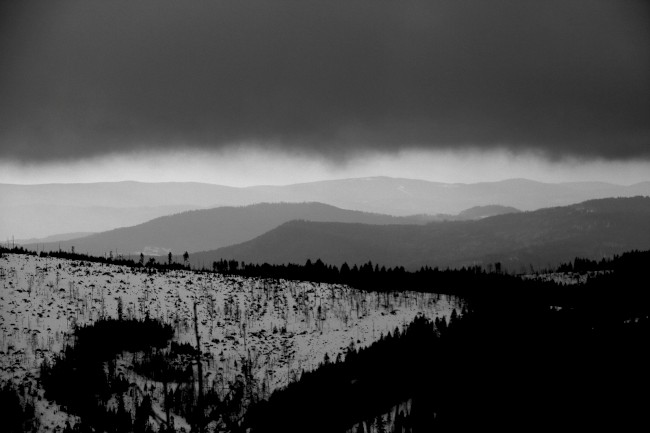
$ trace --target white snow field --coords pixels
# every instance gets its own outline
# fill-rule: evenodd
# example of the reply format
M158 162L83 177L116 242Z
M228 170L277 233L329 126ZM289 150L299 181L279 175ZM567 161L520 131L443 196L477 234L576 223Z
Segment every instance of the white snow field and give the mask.
M103 317L117 318L118 300L122 302L124 318L143 318L148 315L174 325L175 341L195 344L193 306L196 301L203 357L203 368L206 386L223 390L240 372L242 359L251 360L262 397L298 378L301 372L315 369L327 354L332 360L352 346L361 347L368 346L383 334L408 324L418 313L431 318L448 316L454 308L460 308L455 299L442 295L411 292L375 293L359 291L346 286L282 280L270 280L185 271L149 274L142 269L29 255L5 254L0 259L0 385L9 381L24 385L36 398L36 409L41 419L40 431L50 431L75 418L64 414L57 405L45 400L38 380L40 363L61 351L76 325L90 324ZM119 364L131 382L139 386L160 385L137 375L130 369L128 356L123 356ZM154 411L162 415L151 419L156 427L163 417L160 402L154 401ZM175 427L187 426L181 418L175 416Z

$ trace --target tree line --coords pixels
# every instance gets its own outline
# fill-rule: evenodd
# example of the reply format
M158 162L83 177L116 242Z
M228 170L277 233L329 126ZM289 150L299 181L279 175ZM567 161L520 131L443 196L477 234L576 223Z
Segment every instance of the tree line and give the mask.
M0 246L0 255L4 253L22 254L43 257L50 257L71 260L83 261L91 263L95 263L108 264L133 268L140 268L152 271L191 270L189 263L189 254L187 251L182 255L183 263L176 262L171 252L168 255L165 261L160 261L151 256L147 257L142 253L138 256L138 260L123 256L110 254L105 256L95 256L74 251L74 247L69 251L60 250L45 252L46 251L36 252L25 248L21 246L15 246L10 248L5 246Z
M307 260L304 265L294 264L275 265L247 263L224 259L213 262L211 269L194 270L198 272L210 272L256 278L308 281L318 283L343 284L363 291L401 291L406 290L455 295L467 299L479 300L486 297L498 296L515 297L526 302L535 302L547 305L567 305L595 298L588 293L598 290L605 293L610 289L597 284L597 280L620 279L627 275L639 275L640 271L650 265L650 251L631 251L596 261L579 257L546 272L601 273L590 277L587 285L581 284L568 290L563 283L533 278L523 281L519 275L502 272L499 262L484 267L479 265L444 269L427 266L415 271L407 271L403 266L385 267L368 262L360 266L355 265L351 267L345 263L339 267L316 260ZM141 253L139 261L117 257L100 257L64 251L52 251L48 253L40 252L40 257L53 257L126 266L152 272L165 272L171 270L190 270L188 252L183 253L183 263L174 262L170 252L162 263L151 256L145 263L145 256ZM37 254L20 247L8 248L0 246L0 253ZM636 291L625 296L639 296L644 294ZM607 272L616 272L616 277L606 277Z

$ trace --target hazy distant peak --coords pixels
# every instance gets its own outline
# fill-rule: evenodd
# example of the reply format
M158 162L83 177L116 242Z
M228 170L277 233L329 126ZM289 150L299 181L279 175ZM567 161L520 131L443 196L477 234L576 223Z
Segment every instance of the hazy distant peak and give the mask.
M109 250L116 250L124 254L138 254L142 252L153 255L160 254L189 252L212 249L247 241L288 221L300 219L306 221L359 223L380 225L413 224L425 224L420 218L398 217L389 215L344 209L323 203L313 202L265 202L242 206L225 206L208 209L190 210L160 217L132 226L117 228L80 239L72 239L60 244L61 248L67 250L74 246L76 250L100 255ZM59 249L59 244L46 244L40 247L46 249Z
M256 203L306 203L315 202L339 208L395 216L432 215L431 220L440 220L439 215L445 215L445 219L471 207L498 204L526 211L557 206L562 206L597 198L623 196L650 195L650 182L642 182L629 187L598 182L546 183L523 179L511 179L495 182L471 183L442 183L423 180L376 176L363 178L330 180L279 186L259 186L242 188L193 182L144 183L131 181L77 184L37 185L14 185L0 184L0 201L3 211L0 215L0 237L39 238L56 233L81 232L98 232L118 227L131 226L161 216L192 209L250 205ZM82 202L88 209L78 209Z

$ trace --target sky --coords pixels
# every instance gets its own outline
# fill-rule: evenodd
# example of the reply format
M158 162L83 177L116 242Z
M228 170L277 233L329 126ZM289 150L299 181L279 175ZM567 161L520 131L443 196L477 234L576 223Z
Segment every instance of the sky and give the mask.
M650 2L626 0L502 1L331 0L153 1L26 1L0 2L0 182L27 183L108 181L129 179L145 181L188 180L236 185L279 184L336 178L383 175L451 182L471 182L521 177L544 181L599 180L628 184L650 179Z

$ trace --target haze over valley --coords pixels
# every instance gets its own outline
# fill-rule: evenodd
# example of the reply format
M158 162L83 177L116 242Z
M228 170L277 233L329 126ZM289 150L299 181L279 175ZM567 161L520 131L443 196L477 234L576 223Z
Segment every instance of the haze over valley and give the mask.
M422 220L448 219L471 207L497 205L513 207L522 211L573 204L590 199L613 197L627 197L650 194L650 182L642 182L627 186L597 182L544 183L521 179L471 184L451 184L410 179L375 177L315 182L282 186L266 186L239 188L197 183L151 183L127 182L88 184L0 185L0 201L4 210L0 218L2 240L37 238L78 231L97 232L140 224L155 218L185 211L224 206L243 206L258 203L286 203L318 202L345 209L396 216L412 217L423 214Z

